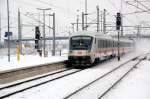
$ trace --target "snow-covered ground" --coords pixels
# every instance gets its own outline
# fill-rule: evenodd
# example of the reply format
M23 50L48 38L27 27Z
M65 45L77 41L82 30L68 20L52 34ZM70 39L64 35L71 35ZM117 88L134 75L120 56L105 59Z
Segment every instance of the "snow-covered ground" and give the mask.
M135 56L139 55L143 53L149 52L150 47L148 43L146 43L150 41L149 40L145 40L141 42L140 40L138 41L139 45L137 47L137 51L133 53L128 54L122 57L120 62L117 61L117 58L106 62L99 65L95 67L87 69L72 75L54 81L50 83L45 84L35 88L30 89L15 95L7 98L9 99L63 99L64 97L72 92L77 89L83 86L99 77L101 75L107 72L116 67L120 64L130 59ZM116 86L105 96L104 95L103 99L150 99L150 76L149 78L150 72L150 61L146 60L142 61L132 72L128 74L126 78L124 79ZM31 60L31 57L30 59L26 59L28 60L32 63L31 61L34 61L32 62L39 60L41 61L43 58L40 60L39 56L37 59L35 58ZM88 94L87 97L83 98L79 98L79 97L76 99L91 99L91 97L88 97ZM97 89L93 89L93 92L94 93L86 93L89 94L93 94L97 95L99 94L95 93L94 92ZM57 56L56 59L60 60ZM6 67L4 65L2 69ZM48 58L51 59L51 58L52 57ZM64 58L65 57L61 58L64 59ZM22 64L24 62L23 60ZM36 62L35 62L36 64L38 63Z
M119 62L115 59L108 61L105 63L103 63L98 66L91 68L87 69L83 71L64 78L58 79L60 80L56 80L50 83L45 84L35 88L30 89L21 93L14 95L10 97L7 98L10 99L21 99L19 98L28 99L42 99L40 98L47 99L62 99L67 95L79 88L94 80L100 76L111 70L116 67L123 62L124 62L130 59L136 55L142 54L140 53L134 53L130 54L129 54L121 58L121 61ZM87 97L86 97L86 99L91 99Z
M138 65L136 69L129 74L126 78L122 80L120 84L119 84L110 91L103 99L150 99L150 76L149 78L150 72L150 61L144 60L146 61L144 61Z
M60 56L54 56L48 55L48 57L41 57L37 54L35 55L21 55L20 57L20 61L17 60L17 56L11 56L10 61L9 63L8 61L8 57L6 56L2 56L4 57L0 58L0 72L6 71L8 70L20 68L34 66L42 64L44 64L58 62L62 61L67 60L67 54Z

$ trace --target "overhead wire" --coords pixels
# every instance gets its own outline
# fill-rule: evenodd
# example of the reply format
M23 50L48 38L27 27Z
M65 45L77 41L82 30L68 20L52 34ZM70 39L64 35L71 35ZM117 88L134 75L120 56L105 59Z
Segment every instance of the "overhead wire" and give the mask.
M141 5L148 10L150 10L149 8L140 2L141 1L136 0L136 2L137 2Z
M138 3L145 8L145 9L150 10L150 9L139 1L137 0ZM148 13L150 13L149 10Z
M129 19L125 16L127 14L122 13L122 15L128 22L132 24L136 22L132 22L134 21ZM128 1L122 0L122 3L126 4L130 5L130 3L128 4ZM135 5L132 6L137 7ZM140 8L139 7L139 9L140 9Z
M21 14L35 21L41 23L39 24L44 24L44 23L37 19L29 16L21 12ZM53 29L53 28L46 24L45 25L45 26L51 29Z
M66 9L62 7L55 5L51 3L40 0L36 0L36 1L49 6L54 7L64 12L68 12L68 9ZM69 14L72 15L76 15L76 13L74 13L71 11L69 11Z
M125 3L134 7L142 11L137 12L139 13L142 12L146 12L150 13L149 10L150 12L149 8L147 11L144 9L133 4L129 3L129 1L126 1L124 0ZM131 14L133 13L134 14L136 14L136 11L135 13L133 12L131 13L128 14ZM135 0L139 2L138 3L140 2L137 0ZM127 14L125 14L125 15L129 15ZM134 1L133 0L133 2L134 2ZM141 3L140 4L141 6ZM142 5L143 7L143 4ZM139 21L139 20L138 19L138 21Z
M127 18L127 17L122 14L125 20L132 24L136 22L133 22ZM108 0L111 5L117 10L118 10L114 3L112 2L110 1L112 0ZM124 0L122 1L120 2L122 3L127 1ZM111 15L114 16L116 15ZM122 5L123 7L123 4Z
M107 0L117 11L118 9L115 5L111 0Z
M17 2L16 3L26 4L26 6L29 6L34 8L39 6L32 3L30 3L20 0L13 0Z
M126 2L127 4L134 6L135 8L142 10L142 11L138 11L134 13L134 12L130 13L129 14L137 14L137 13L143 13L144 12L150 13L149 11L150 11L150 9L146 6L144 4L141 3L142 1L138 1L138 0L136 0L137 3L144 7L145 9L139 7L134 5L128 2ZM140 22L140 25L142 22ZM135 2L134 0L133 2ZM147 9L146 11L145 9ZM139 18L138 21L139 21ZM146 1L145 1L146 2ZM127 14L128 15L128 14Z

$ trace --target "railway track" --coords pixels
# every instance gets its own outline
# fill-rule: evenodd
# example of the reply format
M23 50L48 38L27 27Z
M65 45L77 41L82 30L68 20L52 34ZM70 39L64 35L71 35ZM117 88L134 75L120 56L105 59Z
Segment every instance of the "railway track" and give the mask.
M53 73L44 74L44 75L31 78L30 78L26 80L22 80L16 83L6 84L4 84L4 85L0 87L0 90L3 90L4 89L13 87L19 85L29 82L40 79L46 77L60 73L70 70L72 68L68 69L65 69L57 71Z
M30 79L13 84L9 85L8 85L1 87L0 88L0 99L6 98L14 95L18 93L20 93L29 89L40 86L41 85L51 82L55 80L57 80L64 77L77 73L84 70L85 69L80 70L82 69L74 69L70 68L70 69L59 70L59 71L44 75ZM97 79L91 82L79 89L73 92L67 96L66 95L65 99L69 98L73 96L85 88L89 86L95 82L103 78L109 74L110 74L114 71L120 68L124 65L131 61L134 61L138 59L139 57L136 57L122 64L118 67L114 69L106 74L103 75ZM141 59L143 59L143 58L139 58Z
M122 68L125 68L127 64L130 65L131 65L131 66L125 69L125 73L124 74L123 73L121 77L109 85L112 85L110 86L106 89L103 89L103 87L104 84L101 85L101 89L102 89L104 90L101 92L97 94L99 94L98 98L96 95L96 98L97 99L97 98L100 99L105 95L116 85L130 72L143 60L146 58L147 54L146 55L138 56L130 60L129 60L126 62L117 67L112 70L108 72L103 75L102 75L96 79L81 87L73 92L72 92L63 98L66 99L70 99L68 98L72 99L76 99L77 97L81 97L88 94L89 93L87 90L89 90L91 85L92 87L93 85L94 84L97 82L98 84L101 83L104 79L105 81L105 83L109 81L108 79L106 81L106 79L106 77L109 77L108 76L113 74L114 73L118 71ZM91 87L91 92L94 90L94 87L93 90L92 91L92 88ZM131 62L132 64L132 65L130 64ZM120 72L122 72L121 70ZM96 86L95 88L97 88ZM86 90L85 92L84 90L85 90ZM87 91L87 92L86 94L86 92Z
M3 87L0 87L0 99L2 99L13 95L24 91L38 86L51 82L55 80L57 80L64 77L74 74L83 70L84 69L80 70L82 69L75 69L69 68L71 69L67 69L63 70L53 73L41 76L31 79L17 83L11 85L7 85Z
M86 68L82 69L74 69L71 67L69 68L56 71L58 72L43 74L45 75L29 78L28 80L28 77L26 81L26 79L24 80L22 80L18 82L7 84L2 85L4 86L0 86L0 99L9 97L10 96L14 95L21 92L25 91L32 88L37 87L44 84L51 82L55 80L57 80L64 77L77 73L84 70ZM44 78L45 80L43 81L39 81L41 82L37 81ZM20 87L25 85L28 84L28 86L24 87ZM55 75L60 75L57 77L51 77L53 76L57 76ZM38 82L39 83L32 84L34 82ZM62 76L61 74L62 72ZM31 84L29 84L30 82ZM48 79L49 78L51 79ZM11 90L13 91L10 91Z

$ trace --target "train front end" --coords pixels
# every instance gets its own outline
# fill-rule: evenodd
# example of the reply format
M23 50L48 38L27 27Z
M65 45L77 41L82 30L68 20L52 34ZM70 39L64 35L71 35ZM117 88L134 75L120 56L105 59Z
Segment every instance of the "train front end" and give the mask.
M69 52L68 58L69 64L74 65L78 65L82 66L80 65L85 66L91 64L92 60L91 59L91 51L93 39L93 37L89 36L84 36L80 35L82 36L74 36L70 37Z

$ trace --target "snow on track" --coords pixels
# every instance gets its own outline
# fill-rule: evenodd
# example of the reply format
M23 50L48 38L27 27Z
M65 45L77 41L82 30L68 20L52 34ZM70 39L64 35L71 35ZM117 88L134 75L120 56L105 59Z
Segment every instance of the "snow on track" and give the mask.
M74 95L68 98L71 99L80 99L78 98L83 99L97 99L108 89L119 79L128 71L135 65L133 64L135 64L139 61L132 61L126 64L120 68L116 70L108 75L92 84L84 89L80 91Z
M108 94L101 99L150 99L150 76L149 78L150 72L150 61L144 60L146 61L143 61L138 65L136 69L129 74L126 78L121 81L123 82L119 84L110 91L109 94Z
M113 59L104 63L100 64L101 65L91 68L87 69L81 72L79 72L70 76L65 77L65 78L54 81L32 89L30 89L21 93L14 95L10 97L7 98L10 99L18 99L22 98L27 99L42 99L40 98L47 99L62 99L70 93L85 85L90 82L109 71L118 66L124 62L134 57L135 55L132 54L129 55L125 57L122 57L120 62L117 62L116 59ZM137 53L136 55L137 56Z
M27 88L31 86L37 85L44 82L50 81L56 78L58 78L64 75L65 75L78 71L77 69L73 69L63 72L53 75L52 75L42 78L32 81L24 83L20 85L15 86L10 88L5 88L7 89L0 90L0 97L14 92L20 90Z

